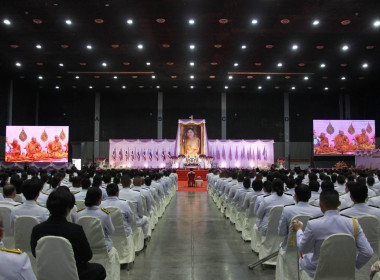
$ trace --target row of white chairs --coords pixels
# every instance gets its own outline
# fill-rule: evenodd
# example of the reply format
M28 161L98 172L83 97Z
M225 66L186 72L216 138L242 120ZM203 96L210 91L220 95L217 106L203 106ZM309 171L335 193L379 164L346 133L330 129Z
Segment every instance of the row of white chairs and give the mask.
M209 194L219 209L230 221L241 234L243 241L251 241L251 247L254 252L258 253L260 260L278 251L278 255L262 263L276 266L276 279L299 279L298 260L299 257L296 240L296 234L292 232L291 223L290 224L286 250L280 249L280 245L284 238L278 235L278 228L280 220L282 214L283 206L275 206L269 211L267 232L265 236L261 235L256 224L257 217L254 214L254 206L257 196L253 196L250 200L250 204L248 218L245 214L245 210L238 210L229 203L225 203L215 192L213 188L209 188ZM301 273L301 279L369 279L372 264L379 260L380 232L380 224L378 218L373 215L359 217L358 221L375 253L368 263L359 270L355 268L355 264L356 248L354 240L351 235L352 242L345 234L342 235L338 234L324 242L324 252L327 252L325 257L321 252L319 264L314 278L310 278L306 272ZM298 215L291 220L297 219L303 222L303 229L305 229L308 221L311 217L306 215ZM345 268L342 270L337 269L341 264L345 267L351 264L350 268Z
M14 228L14 235L10 229L10 223L11 209L4 206L0 206L0 214L2 215L4 224L4 236L3 241L6 248L19 248L29 256L33 270L38 279L55 279L57 280L78 279L74 256L72 250L71 244L65 238L52 236L41 238L38 242L36 250L36 259L32 254L30 244L30 238L33 227L40 222L37 218L30 216L20 216L16 218ZM134 235L127 236L124 229L123 222L123 218L120 209L116 207L106 207L110 212L112 222L115 228L115 232L110 236L113 242L114 246L110 251L107 251L104 234L100 219L93 217L85 216L78 219L78 224L82 226L88 240L93 253L93 257L89 262L99 263L103 265L107 273L107 279L112 280L120 280L120 264L130 264L134 262L136 254L144 249L144 235L142 229L135 224L135 218L131 226ZM176 192L176 186L174 183L169 192L169 195L162 197L155 212L149 216L147 211L145 198L143 196L144 214L150 218L150 225L148 235L150 235L152 230L162 216L167 206ZM135 216L137 215L137 210L133 202L127 201ZM84 201L77 200L76 203L79 209L84 207ZM54 250L56 256L51 256ZM56 263L61 263L58 269ZM63 248L59 251L55 248Z

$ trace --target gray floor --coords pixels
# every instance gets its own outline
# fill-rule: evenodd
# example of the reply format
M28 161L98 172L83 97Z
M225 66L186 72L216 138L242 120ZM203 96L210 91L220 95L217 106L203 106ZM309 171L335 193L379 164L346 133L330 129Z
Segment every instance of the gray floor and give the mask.
M224 219L214 203L208 196L206 192L177 192L176 196L173 198L152 234L152 238L148 248L135 259L135 265L131 271L121 270L121 279L134 279L142 280L146 279L165 280L171 279L190 280L215 279L225 280L261 279L265 280L274 279L274 269L270 267L264 270L259 267L252 271L247 268L248 264L258 260L257 255L251 252L250 243L245 243L241 238L241 234L237 232L228 220Z

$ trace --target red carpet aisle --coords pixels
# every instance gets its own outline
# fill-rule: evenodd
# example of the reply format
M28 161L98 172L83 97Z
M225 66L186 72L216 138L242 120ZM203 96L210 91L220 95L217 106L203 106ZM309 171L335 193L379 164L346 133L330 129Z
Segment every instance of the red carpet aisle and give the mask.
M203 187L193 187L189 188L188 186L188 182L186 181L178 181L178 192L206 192L207 190L207 183L205 180L203 183Z

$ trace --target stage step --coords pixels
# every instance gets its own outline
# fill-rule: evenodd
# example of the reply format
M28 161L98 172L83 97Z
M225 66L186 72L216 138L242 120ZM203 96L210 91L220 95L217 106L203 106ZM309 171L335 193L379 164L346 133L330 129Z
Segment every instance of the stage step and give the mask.
M178 170L177 168L176 172L178 175L178 181L187 181L187 174L191 171L187 169L185 170ZM209 172L209 170L196 170L196 169L192 171L195 172L195 178L197 178L197 176L201 176L202 180L205 181L206 181L206 176Z

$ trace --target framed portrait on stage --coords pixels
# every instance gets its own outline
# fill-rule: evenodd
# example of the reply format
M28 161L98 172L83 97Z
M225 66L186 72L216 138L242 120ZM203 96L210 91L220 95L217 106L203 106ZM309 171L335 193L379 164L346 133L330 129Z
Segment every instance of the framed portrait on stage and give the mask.
M178 145L177 154L182 154L186 156L192 157L208 153L205 150L207 142L207 137L205 128L205 124L204 120L192 120L184 121L180 120L179 123L177 137L177 141Z

